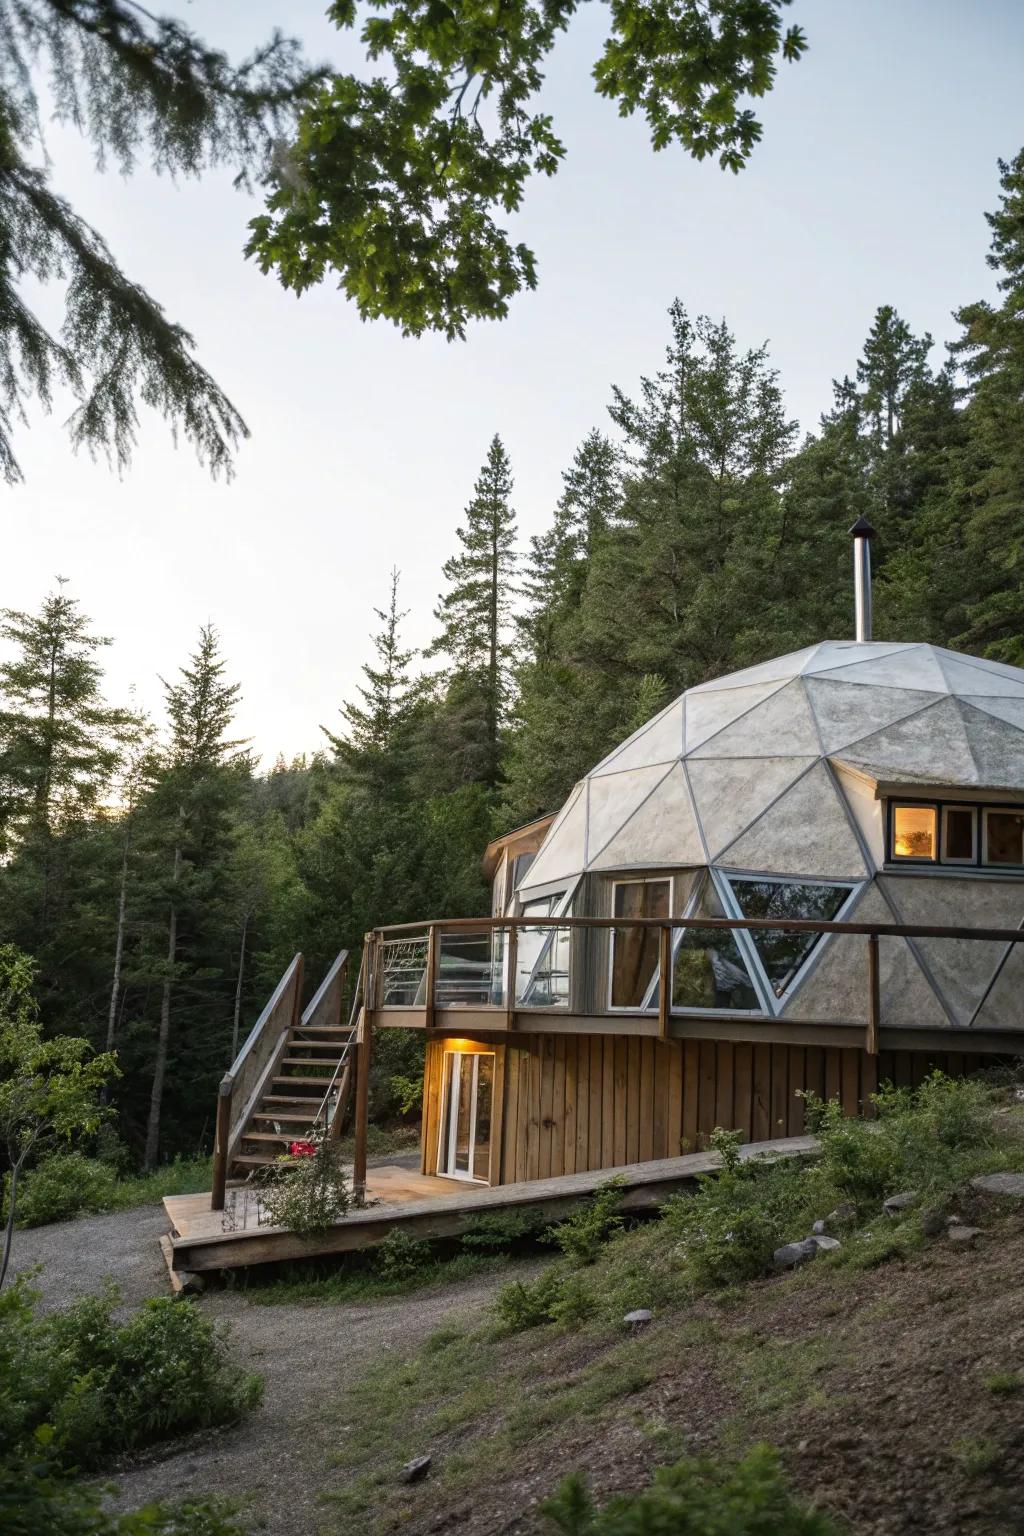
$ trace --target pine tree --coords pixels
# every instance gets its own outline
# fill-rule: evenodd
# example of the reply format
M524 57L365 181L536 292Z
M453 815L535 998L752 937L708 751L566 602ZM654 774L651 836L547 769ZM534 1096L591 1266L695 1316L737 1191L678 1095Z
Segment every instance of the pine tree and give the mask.
M965 570L970 572L971 592L966 626L957 643L1018 666L1024 664L1024 554L1021 547L1024 524L1024 153L1022 149L1011 162L999 162L1003 195L998 210L985 216L993 234L987 264L1000 275L997 286L1003 298L997 306L983 300L963 307L955 314L963 333L950 349L967 376L970 449L962 466L963 497L967 514L964 534Z
M406 615L398 610L399 571L391 570L389 602L387 610L373 609L384 628L372 638L378 665L364 664L362 669L367 685L357 688L362 704L351 702L342 706L341 713L349 731L342 737L323 728L345 777L364 786L378 807L394 799L408 770L410 745L409 738L412 709L411 684L407 671L415 652L401 648L400 627Z
M191 177L213 166L232 166L241 184L267 176L277 142L324 73L301 65L297 44L277 34L239 67L203 43L176 19L155 17L131 0L0 0L0 474L10 482L21 478L11 433L31 396L48 409L55 385L69 388L78 401L69 422L72 441L125 466L135 443L138 400L160 411L214 470L230 469L233 448L248 431L239 413L194 357L192 336L165 316L159 303L123 272L102 237L52 187L40 126L43 116L36 87L39 72L58 118L88 134L101 167L110 159L128 174L145 151L157 170ZM32 308L35 286L61 280L64 321L55 335Z
M238 701L241 685L225 682L226 663L221 659L217 633L211 624L200 629L199 646L175 683L163 683L170 731L165 764L155 789L156 804L169 828L172 853L167 894L166 945L159 1020L144 1156L145 1167L152 1168L157 1161L175 985L190 968L194 974L197 964L181 954L180 920L183 914L191 920L188 940L193 952L200 951L205 937L201 911L217 896L214 874L229 841L229 812L241 786L237 769L250 767L240 750L246 743L226 739Z
M425 655L446 658L444 711L449 738L448 747L460 765L462 780L494 787L499 781L504 731L507 721L511 690L513 604L518 570L515 514L509 502L513 484L509 460L499 436L494 436L465 514L465 525L456 531L463 550L445 563L443 573L449 585L435 612L442 630Z
M46 597L38 614L3 609L0 635L17 649L14 657L0 664L0 849L29 825L53 831L61 822L94 808L107 786L118 763L124 741L136 722L129 711L108 707L101 693L102 672L95 654L111 642L90 632L90 620L81 612L78 600L68 595L61 589Z

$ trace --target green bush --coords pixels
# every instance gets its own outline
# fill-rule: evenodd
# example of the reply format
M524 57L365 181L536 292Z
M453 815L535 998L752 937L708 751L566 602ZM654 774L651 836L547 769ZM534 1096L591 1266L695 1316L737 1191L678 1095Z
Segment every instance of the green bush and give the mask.
M572 1474L562 1484L557 1494L540 1507L552 1527L564 1536L838 1536L837 1527L825 1514L806 1509L795 1501L783 1482L777 1455L767 1446L756 1447L738 1464L723 1466L707 1458L689 1459L657 1472L651 1488L637 1495L620 1495L598 1510L580 1474Z
M495 1310L500 1321L510 1332L518 1332L556 1319L558 1306L562 1297L566 1274L558 1265L551 1265L533 1282L514 1281L502 1288L495 1302Z
M620 1176L601 1184L590 1200L583 1204L564 1221L550 1228L545 1237L561 1249L566 1258L577 1264L592 1264L603 1247L623 1225L621 1210L623 1194L623 1182Z
M509 1248L518 1242L540 1237L551 1230L548 1218L537 1208L526 1207L522 1208L511 1207L491 1210L473 1216L460 1236L460 1244L465 1248L499 1251Z
M40 1316L36 1312L37 1297L21 1281L0 1294L0 1443L14 1451L43 1446L62 1468L94 1468L113 1456L193 1429L233 1422L260 1400L261 1381L227 1362L224 1340L193 1303L163 1298L149 1301L125 1323L115 1323L112 1313L119 1298L112 1286L100 1296L86 1298L64 1311Z
M129 1513L114 1514L102 1509L102 1489L63 1480L46 1461L0 1456L0 1528L6 1536L244 1536L228 1505L215 1501L189 1501L179 1504L154 1503Z
M414 1238L399 1228L393 1228L375 1249L373 1255L373 1269L386 1284L401 1284L434 1263L431 1245L427 1240Z
M324 1231L348 1211L350 1198L340 1147L324 1136L317 1142L315 1155L284 1160L265 1169L258 1189L262 1213L270 1224L288 1229L303 1239L311 1239Z
M423 1080L422 1075L412 1079L402 1074L393 1074L389 1081L390 1090L394 1097L398 1115L404 1118L421 1109L423 1100Z
M93 1159L74 1151L56 1153L23 1175L18 1188L17 1215L19 1226L33 1227L63 1220L85 1213L109 1209L115 1204L118 1183L116 1169L109 1162Z

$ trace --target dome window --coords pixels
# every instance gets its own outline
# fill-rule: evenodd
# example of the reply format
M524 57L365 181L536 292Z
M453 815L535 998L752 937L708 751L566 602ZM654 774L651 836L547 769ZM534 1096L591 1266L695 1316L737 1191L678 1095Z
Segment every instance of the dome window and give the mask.
M855 882L816 882L799 880L727 875L725 878L739 915L746 918L836 921L860 885ZM812 932L780 929L752 929L745 931L771 992L779 999L793 985L823 936Z

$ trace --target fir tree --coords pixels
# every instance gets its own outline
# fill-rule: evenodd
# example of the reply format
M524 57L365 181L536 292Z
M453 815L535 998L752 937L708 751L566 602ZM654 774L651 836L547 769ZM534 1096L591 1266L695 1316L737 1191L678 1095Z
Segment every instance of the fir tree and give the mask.
M347 736L337 736L323 727L344 775L364 786L377 806L394 799L408 770L410 725L412 710L411 686L407 671L415 652L401 648L400 627L406 614L398 611L399 571L392 569L388 609L374 609L383 627L373 639L378 665L364 664L363 672L367 685L357 688L362 703L347 703L340 710L348 728Z
M58 117L89 135L101 169L109 159L127 174L144 152L159 171L192 176L218 164L234 168L241 183L266 176L276 142L324 72L304 69L295 44L278 34L239 66L205 45L176 19L155 17L129 0L0 0L0 472L9 482L21 478L11 431L33 396L48 409L55 386L68 387L78 400L69 422L72 442L126 465L136 439L138 400L162 413L214 471L230 468L232 450L247 430L239 413L193 356L193 340L147 292L124 273L101 236L52 187L41 136L36 74L41 72ZM34 285L61 281L65 316L55 335L31 306Z
M507 721L511 687L513 605L518 564L516 552L517 527L510 499L513 483L509 461L499 435L494 436L465 514L465 525L456 531L463 550L445 563L443 573L449 585L434 613L442 628L426 654L446 659L444 711L449 725L449 745L455 747L463 764L462 778L493 787L499 780L503 730Z
M1016 665L1024 665L1024 554L1021 549L1024 526L1024 153L1022 149L1011 162L1000 161L1002 196L1000 207L986 217L993 236L987 262L998 274L1002 303L978 302L962 307L955 315L963 333L950 349L967 376L969 397L967 412L971 450L961 468L967 511L964 544L973 589L965 629L956 642Z
M226 664L220 656L218 635L211 624L201 628L198 647L176 683L164 683L169 732L166 762L155 789L155 803L168 825L172 850L167 893L167 924L159 1022L144 1155L145 1167L153 1167L158 1155L175 986L190 970L195 975L205 927L201 914L217 897L216 868L228 844L230 809L241 787L237 769L249 767L239 750L245 743L226 739L237 705L241 685L225 682ZM181 918L186 917L185 951L182 955Z

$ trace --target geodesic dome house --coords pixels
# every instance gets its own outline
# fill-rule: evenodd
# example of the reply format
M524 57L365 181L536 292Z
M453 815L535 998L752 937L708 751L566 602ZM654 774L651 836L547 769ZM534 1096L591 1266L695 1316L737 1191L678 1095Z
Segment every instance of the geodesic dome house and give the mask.
M576 785L516 886L516 912L527 915L593 914L624 919L715 916L1011 928L1024 924L1024 670L927 644L826 642L690 689L629 738ZM857 935L689 928L673 931L672 1013L862 1025L868 1012L867 952ZM1024 1028L1024 946L975 940L880 938L881 1019L889 1029L1000 1031ZM657 1007L658 966L642 930L625 928L611 938L590 1010ZM563 968L551 961L538 972L549 989Z

